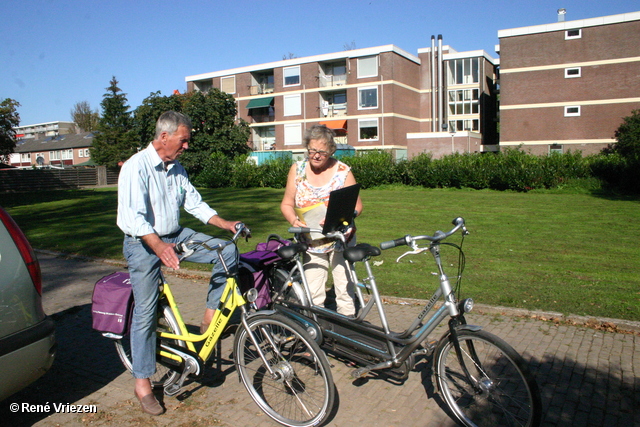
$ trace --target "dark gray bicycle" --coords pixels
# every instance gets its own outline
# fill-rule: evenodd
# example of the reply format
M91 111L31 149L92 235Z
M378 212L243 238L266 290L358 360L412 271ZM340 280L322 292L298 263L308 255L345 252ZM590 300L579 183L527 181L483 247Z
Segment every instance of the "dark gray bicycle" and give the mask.
M413 322L402 332L391 332L370 263L371 258L381 254L381 249L364 243L344 250L360 307L356 318L347 317L327 308L313 305L304 272L302 253L308 248L301 242L278 249L280 260L272 271L273 279L273 308L300 323L325 349L360 364L352 373L353 378L363 377L374 371L380 371L399 380L405 380L419 357L431 357L434 381L453 418L465 426L536 426L540 424L542 412L541 400L537 384L525 361L519 353L503 340L479 327L467 324L464 314L472 310L473 300L469 298L459 301L456 292L459 287L464 265L463 240L468 233L463 217L453 219L454 228L447 232L437 231L432 235L407 236L380 244L382 250L406 245L411 249L399 256L397 262L406 256L430 253L436 263L439 286ZM457 249L459 256L456 283L452 286L443 266L440 252L443 245ZM448 317L448 329L438 340L430 340L429 335ZM357 276L355 266L358 262L364 263L367 277L360 281ZM379 315L379 324L374 325L365 319L375 306ZM459 244L444 241L458 231L463 235ZM344 241L345 228L326 236ZM303 233L321 231L307 228L289 228L291 233Z

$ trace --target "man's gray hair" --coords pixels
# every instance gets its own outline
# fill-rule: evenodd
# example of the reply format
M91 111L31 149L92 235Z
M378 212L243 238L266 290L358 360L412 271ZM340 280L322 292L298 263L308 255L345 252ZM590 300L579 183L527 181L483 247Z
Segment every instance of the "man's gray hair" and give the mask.
M176 132L179 126L185 126L190 132L192 129L192 124L190 119L185 115L181 113L173 111L167 111L162 114L159 118L156 124L155 137L157 140L164 131L171 135Z

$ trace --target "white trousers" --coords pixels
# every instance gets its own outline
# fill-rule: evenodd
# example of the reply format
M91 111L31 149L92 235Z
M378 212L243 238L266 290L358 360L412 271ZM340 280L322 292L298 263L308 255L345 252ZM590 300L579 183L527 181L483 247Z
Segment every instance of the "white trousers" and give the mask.
M332 251L328 253L305 253L305 276L306 276L314 305L323 306L326 298L326 284L328 277L329 266L331 268L336 296L337 312L343 315L350 316L355 314L355 308L353 299L348 290L350 280L348 275L346 263L341 252Z

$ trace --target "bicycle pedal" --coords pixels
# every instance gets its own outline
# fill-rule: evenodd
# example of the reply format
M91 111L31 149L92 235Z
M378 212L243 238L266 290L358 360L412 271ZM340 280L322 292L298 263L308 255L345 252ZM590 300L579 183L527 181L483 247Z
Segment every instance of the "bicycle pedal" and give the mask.
M351 372L351 377L355 379L357 379L362 378L366 376L370 370L368 368L364 367L361 368L357 369L356 369Z
M173 384L166 386L164 389L164 394L167 396L171 397L175 396L179 394L181 390L181 387L177 384Z

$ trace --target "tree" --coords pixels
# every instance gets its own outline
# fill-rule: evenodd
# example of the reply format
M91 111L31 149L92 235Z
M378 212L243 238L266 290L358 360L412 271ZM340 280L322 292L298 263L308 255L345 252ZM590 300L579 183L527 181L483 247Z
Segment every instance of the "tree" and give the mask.
M612 146L613 151L628 159L640 160L640 110L633 110L632 115L624 118L623 122L615 132L615 136L618 141Z
M186 94L183 113L191 118L194 130L190 144L190 148L181 157L181 163L187 168L191 174L197 174L205 168L210 165L213 153L221 153L230 158L249 153L250 149L247 143L250 135L249 125L241 119L237 124L235 119L237 112L235 98L231 95L214 88L210 90L205 94L199 91Z
M141 146L132 130L132 120L126 96L119 87L115 76L113 76L101 103L102 114L98 122L97 134L93 141L91 151L91 157L97 164L115 167L137 152Z
M9 155L14 152L16 144L16 134L13 128L19 126L20 121L20 117L16 110L20 105L18 102L10 98L7 98L0 103L0 162L8 163Z
M181 155L180 160L193 178L214 161L212 157L213 153L220 153L228 158L232 158L249 152L248 141L250 131L247 123L243 121L236 123L235 118L237 113L235 100L232 96L217 89L211 89L205 95L201 92L193 92L185 94L176 93L170 96L161 96L159 92L151 93L133 113L133 133L137 141L146 146L154 137L157 118L165 111L171 110L180 112L190 117L193 125L193 131L188 150Z
M82 101L75 104L73 109L70 112L72 120L76 125L80 132L91 132L97 130L99 118L99 113L97 109L93 112L88 101Z

